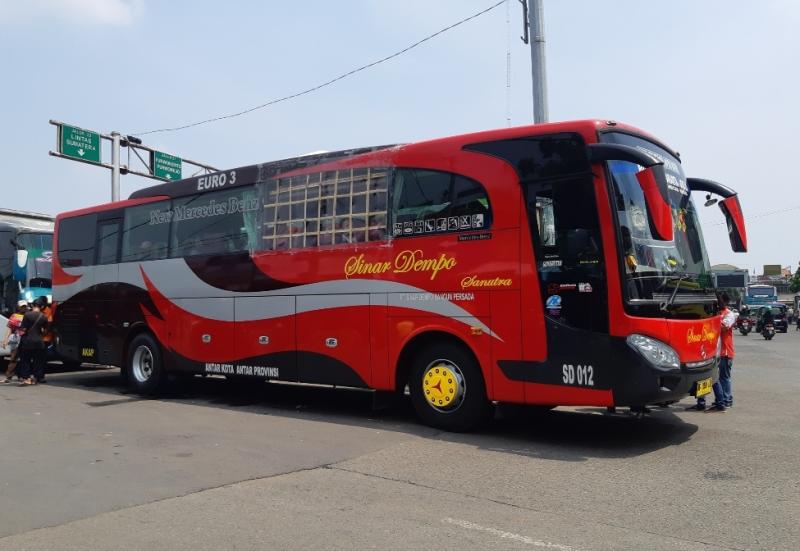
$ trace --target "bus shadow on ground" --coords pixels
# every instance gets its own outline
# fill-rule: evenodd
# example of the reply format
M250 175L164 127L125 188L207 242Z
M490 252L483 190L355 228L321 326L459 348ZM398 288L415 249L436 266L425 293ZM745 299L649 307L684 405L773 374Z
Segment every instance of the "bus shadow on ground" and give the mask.
M107 395L100 399L86 402L88 406L101 407L122 405L130 402L150 399L313 421L406 433L426 438L469 445L482 449L534 458L562 461L584 461L590 458L628 458L687 442L698 429L697 425L685 421L674 413L684 407L675 405L670 408L653 408L652 413L640 418L627 413L607 414L604 408L557 409L543 412L541 408L518 406L500 406L490 424L475 432L464 434L442 432L420 424L408 399L402 399L385 408L375 410L372 393L347 389L250 381L231 381L217 377L193 377L175 381L159 396L152 398L143 397L128 390L115 369L63 374L51 379L53 386L77 387Z

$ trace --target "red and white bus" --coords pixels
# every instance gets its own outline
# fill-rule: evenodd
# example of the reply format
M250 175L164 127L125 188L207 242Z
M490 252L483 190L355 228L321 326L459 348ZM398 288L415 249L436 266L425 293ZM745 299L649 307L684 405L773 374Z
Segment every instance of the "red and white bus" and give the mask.
M718 306L692 191L718 195L734 250L746 251L744 221L735 191L709 180L685 178L678 153L637 128L610 121L585 120L488 131L423 142L319 154L260 164L158 185L133 193L128 200L61 214L57 219L54 274L56 325L62 354L75 359L119 366L138 392L155 392L170 374L226 375L409 393L422 421L449 430L466 430L487 418L493 402L547 405L641 406L709 392L719 348Z

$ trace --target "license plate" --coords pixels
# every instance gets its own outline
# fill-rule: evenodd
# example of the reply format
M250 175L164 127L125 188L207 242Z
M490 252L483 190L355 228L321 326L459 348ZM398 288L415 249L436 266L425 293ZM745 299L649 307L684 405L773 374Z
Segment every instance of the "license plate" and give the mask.
M696 382L696 391L695 396L700 397L710 393L712 389L712 378L708 378Z

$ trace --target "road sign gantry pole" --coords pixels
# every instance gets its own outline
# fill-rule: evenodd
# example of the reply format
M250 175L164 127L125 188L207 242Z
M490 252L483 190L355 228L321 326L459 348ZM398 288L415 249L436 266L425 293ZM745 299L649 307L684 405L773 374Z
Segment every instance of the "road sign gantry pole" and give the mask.
M112 167L111 172L112 177L111 182L111 198L112 202L119 201L120 189L120 134L114 130L111 134L111 163Z
M115 202L120 200L120 175L131 174L167 182L182 179L182 168L185 163L199 169L193 174L217 172L219 170L206 164L168 154L142 145L141 140L133 136L123 136L120 132L114 131L109 134L104 134L54 120L48 121L57 128L56 151L49 151L49 155L106 168L111 171L111 201ZM140 161L146 171L138 171L121 163L120 152L121 147L127 147ZM108 140L111 145L111 164L102 162L101 140ZM145 156L140 155L139 151L148 152Z

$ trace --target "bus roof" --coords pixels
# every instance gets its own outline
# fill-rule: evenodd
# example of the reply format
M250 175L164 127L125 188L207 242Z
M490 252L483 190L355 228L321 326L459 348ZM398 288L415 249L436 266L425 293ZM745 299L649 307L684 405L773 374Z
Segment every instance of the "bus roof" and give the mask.
M392 150L396 151L435 147L452 148L480 142L519 138L550 133L571 132L579 133L595 142L598 131L609 131L614 130L634 133L654 142L680 159L677 153L651 135L635 127L614 121L590 119L549 123L491 130L452 136L408 144L401 144L366 147L299 156L260 164L238 167L216 173L220 174L235 171L237 181L245 184L277 177L311 167L320 166L339 161L377 156L381 157ZM135 191L130 195L129 199L140 199L152 197L172 197L197 192L197 181L207 175L201 175L152 186Z
M55 217L46 214L31 212L0 208L0 229L6 229L25 230L39 232L47 232L52 233Z

